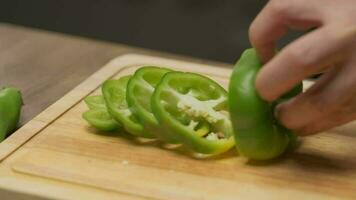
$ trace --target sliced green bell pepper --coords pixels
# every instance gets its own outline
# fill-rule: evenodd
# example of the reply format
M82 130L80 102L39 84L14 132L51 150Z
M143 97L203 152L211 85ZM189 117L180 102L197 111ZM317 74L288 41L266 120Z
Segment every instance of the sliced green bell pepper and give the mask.
M155 117L152 112L150 100L156 86L164 75L171 70L165 68L146 66L139 69L135 72L133 77L129 81L127 87L127 94L126 98L130 109L137 118L147 132L156 136L160 140L171 144L175 144L179 143L173 136L172 138L170 133L166 133L167 130L163 130Z
M163 133L167 134L199 153L212 155L222 153L228 150L234 146L233 132L228 112L227 92L219 84L204 76L193 73L175 72L168 72L160 81L155 90L151 99L152 110L160 125Z
M90 110L91 109L107 109L104 98L102 95L95 95L93 96L89 96L84 99L84 101Z
M142 125L141 125L136 117L129 108L126 98L126 90L129 79L133 76L124 76L117 80L106 80L102 86L102 91L108 110L110 114L117 122L121 123L125 130L133 135L140 137L147 138L156 138L150 132L146 131Z
M107 110L104 99L102 95L98 95L94 96L89 96L84 99L84 100L86 104L90 110L87 111L83 113L82 117L91 125L97 129L103 131L113 131L118 129L122 126L114 120L110 115Z
M120 125L114 120L112 118L106 110L100 109L91 109L83 113L82 117L91 125L97 129L103 131L112 131L116 130L120 128Z
M236 64L230 79L229 90L229 106L231 118L234 130L234 135L237 149L240 154L248 158L255 160L265 160L274 158L282 154L289 146L293 146L295 144L296 136L289 130L280 125L274 116L273 110L275 105L292 97L301 92L302 88L302 85L298 85L290 92L286 94L274 102L270 103L262 99L257 92L255 88L255 81L256 75L262 66L255 49L249 49L244 52L239 60Z
M0 142L4 140L7 136L15 130L18 123L21 111L21 108L23 104L22 97L20 91L15 88L9 87L1 90L0 91Z

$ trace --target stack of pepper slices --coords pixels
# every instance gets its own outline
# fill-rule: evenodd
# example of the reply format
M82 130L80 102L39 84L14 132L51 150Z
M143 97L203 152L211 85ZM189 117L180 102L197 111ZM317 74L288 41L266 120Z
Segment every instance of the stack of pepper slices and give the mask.
M240 154L251 159L264 160L273 158L281 154L289 147L294 146L296 139L293 133L280 125L273 117L273 107L279 102L298 94L301 90L300 86L273 103L266 102L259 97L254 87L255 76L261 65L254 49L250 49L245 51L235 67L230 80L229 93L217 83L209 78L195 73L174 71L169 69L153 66L145 66L138 69L133 75L123 76L116 80L108 80L102 84L102 95L89 96L84 100L90 109L83 114L83 118L94 127L103 131L116 131L122 129L138 138L155 139L174 146L183 145L200 155L216 155L226 152L236 145Z

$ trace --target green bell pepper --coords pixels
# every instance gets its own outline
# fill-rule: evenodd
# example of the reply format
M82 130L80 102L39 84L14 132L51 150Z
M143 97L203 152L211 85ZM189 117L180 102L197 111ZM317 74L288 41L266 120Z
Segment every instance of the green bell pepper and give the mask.
M157 120L153 114L151 107L150 100L155 88L161 79L165 74L171 70L165 68L146 66L139 69L135 72L133 77L129 81L127 87L127 94L126 98L130 109L137 118L147 132L156 136L160 140L170 144L175 144L179 143L173 136L172 138L170 133L166 133L167 130L163 130L160 126Z
M89 109L105 109L103 110L107 109L104 98L102 95L96 95L92 96L89 96L84 99L84 101Z
M152 110L160 125L163 133L167 134L198 153L212 155L222 153L228 150L234 146L233 132L228 112L227 92L219 84L204 76L193 73L175 72L168 72L160 81L155 90L151 99Z
M6 136L13 132L15 130L18 123L23 103L21 94L19 90L15 88L8 87L1 90L0 91L0 142L4 140Z
M97 129L103 131L112 131L116 130L120 128L120 125L114 120L112 118L106 110L100 109L92 109L83 113L82 117L91 125Z
M144 138L148 138L151 139L156 137L150 133L151 132L146 131L142 125L141 125L136 117L132 112L129 107L127 103L126 96L126 90L129 79L133 76L129 75L130 76L124 76L117 80L106 80L102 86L102 92L104 96L105 101L108 108L108 111L113 118L118 122L121 123L125 130L133 135Z
M234 130L234 136L238 152L245 157L255 160L265 160L274 158L280 155L290 146L295 145L296 137L292 132L278 123L274 116L273 110L277 104L290 98L296 95L302 91L302 84L298 85L292 90L274 102L270 103L262 99L257 92L255 88L255 81L256 75L262 66L255 49L249 49L244 52L239 60L236 64L230 79L229 90L229 106L231 118Z
M84 99L84 100L86 104L90 110L87 111L83 113L82 117L91 125L97 129L103 131L113 131L118 129L122 126L114 120L113 119L109 114L106 107L104 99L102 95L97 95L95 96L89 96Z

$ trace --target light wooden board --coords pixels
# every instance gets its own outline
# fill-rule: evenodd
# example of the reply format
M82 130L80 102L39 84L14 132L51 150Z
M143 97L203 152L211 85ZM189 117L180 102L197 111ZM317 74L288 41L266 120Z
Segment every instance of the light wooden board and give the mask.
M355 134L356 124L350 124L316 136L305 138L301 147L295 152L273 162L265 163L251 163L240 157L233 151L218 157L201 160L190 157L180 150L167 150L158 142L142 144L124 132L105 134L95 131L81 118L81 114L87 109L82 100L85 96L100 93L100 83L109 78L115 78L132 73L141 65L151 65L168 66L174 69L201 73L209 76L227 87L230 69L139 55L126 55L112 61L16 133L0 146L0 154L3 160L0 166L0 194L7 194L10 200L13 195L20 195L29 199L46 198L67 199L220 199L325 199L356 198L356 139Z

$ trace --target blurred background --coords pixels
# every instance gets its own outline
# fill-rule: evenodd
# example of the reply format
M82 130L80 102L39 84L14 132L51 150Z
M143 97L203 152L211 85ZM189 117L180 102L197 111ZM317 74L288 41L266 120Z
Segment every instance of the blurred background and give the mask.
M5 22L43 29L120 43L168 52L225 62L233 63L244 49L250 46L248 39L248 26L267 1L263 0L139 0L43 0L1 0L0 7L0 20Z

